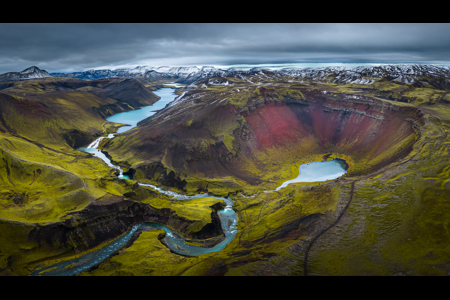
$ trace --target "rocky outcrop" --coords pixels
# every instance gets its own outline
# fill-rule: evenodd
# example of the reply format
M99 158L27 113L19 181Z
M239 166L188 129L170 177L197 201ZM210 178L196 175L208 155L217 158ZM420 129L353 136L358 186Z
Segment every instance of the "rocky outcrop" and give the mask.
M71 214L69 218L64 222L38 226L31 231L28 237L29 241L38 243L39 247L43 246L61 248L77 252L83 251L89 249L109 240L113 239L131 229L132 226L141 222L151 222L166 225L186 236L192 238L210 238L219 235L224 235L215 209L212 213L212 223L207 224L199 232L189 235L189 228L196 222L179 216L169 208L157 209L147 204L131 200L127 200L122 196L108 195L107 199L91 204L81 211Z
M384 117L379 116L373 116L361 111L356 110L352 109L340 108L324 106L324 110L325 112L338 111L342 111L348 113L354 113L362 115L368 117L373 118L377 120L384 120Z
M212 237L223 236L224 236L224 233L221 226L221 221L217 213L218 211L223 209L225 208L225 204L223 202L219 202L215 204L211 206L210 206L213 210L211 213L211 223L206 224L200 231L191 234L191 236L195 239L207 239Z
M85 132L81 132L81 131L74 129L76 130L73 130L63 134L63 138L67 143L67 144L73 148L78 148L83 146L89 144L92 139L91 135Z
M162 163L157 162L157 163L142 164L135 167L135 172L133 173L139 175L135 179L146 178L151 179L156 181L160 185L171 187L175 187L180 190L184 190L187 184L186 180L182 180L179 175L172 170L168 170Z

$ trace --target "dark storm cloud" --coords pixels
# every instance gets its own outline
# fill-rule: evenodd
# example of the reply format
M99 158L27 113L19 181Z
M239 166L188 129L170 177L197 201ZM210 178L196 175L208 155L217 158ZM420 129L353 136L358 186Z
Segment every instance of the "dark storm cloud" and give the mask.
M364 61L369 62L450 62L450 24L204 24L152 24L0 24L0 73L22 70L27 67L35 65L50 72L84 70L90 68L111 67L126 65L186 65L190 64L207 65L220 65L241 63L314 62L312 61L335 62Z

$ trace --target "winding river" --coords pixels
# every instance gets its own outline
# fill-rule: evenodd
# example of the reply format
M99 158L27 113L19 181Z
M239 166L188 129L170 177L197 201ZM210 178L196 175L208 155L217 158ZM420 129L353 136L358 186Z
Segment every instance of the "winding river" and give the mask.
M184 237L166 226L158 224L146 222L134 225L132 229L106 246L71 260L59 262L48 267L36 270L29 275L36 276L73 276L94 266L100 263L126 244L135 232L142 226L150 226L163 229L166 233L165 241L170 249L176 253L187 256L195 256L205 254L222 250L234 238L238 231L236 228L238 220L237 215L232 208L234 203L232 199L228 198L215 196L205 193L192 196L183 195L172 191L167 191L153 185L138 182L141 186L145 186L153 189L161 193L166 194L178 200L187 200L198 198L214 197L225 202L226 206L223 210L218 211L218 213L225 236L224 240L212 247L204 247L194 246L186 243ZM290 183L297 182L307 182L324 181L337 178L343 175L346 171L342 163L336 160L331 161L315 162L300 165L299 169L300 173L297 178L285 182L275 190L263 192L270 192L277 191ZM137 122L151 116L164 107L176 97L171 88L163 88L153 92L162 98L151 106L140 107L141 109L117 114L107 118L108 121L120 123L129 124L129 126L120 127L118 134L137 126ZM79 148L78 150L90 153L97 157L101 158L109 166L119 170L119 178L125 179L129 179L128 175L123 175L123 171L120 167L113 165L109 159L97 148L102 140L106 138L114 138L114 134L110 134L106 137L101 137L97 139L85 148ZM247 198L256 196L259 192L251 196L243 196Z

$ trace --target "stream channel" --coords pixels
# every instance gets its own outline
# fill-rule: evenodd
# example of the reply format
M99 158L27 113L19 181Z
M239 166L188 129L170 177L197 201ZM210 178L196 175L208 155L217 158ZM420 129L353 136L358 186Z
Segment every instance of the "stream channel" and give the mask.
M184 195L171 191L167 191L153 185L138 182L139 185L149 187L180 201L201 198L213 197L225 202L226 207L218 213L225 236L224 240L212 247L200 247L187 244L184 237L164 225L147 222L134 225L132 229L104 247L87 253L74 259L59 262L47 267L36 270L30 276L73 276L99 264L126 244L135 232L142 226L150 226L162 229L166 232L165 241L172 251L181 255L190 256L196 256L222 250L234 238L238 231L236 227L239 218L232 208L234 203L232 199L210 195L206 193L190 196ZM263 191L267 193L277 191L290 183L299 182L314 182L335 179L346 173L345 163L340 160L333 160L329 161L318 161L300 165L298 177L285 182L275 190ZM151 116L176 98L172 88L162 88L153 92L162 98L151 106L145 106L140 109L116 114L106 119L108 121L126 124L130 125L119 128L118 133L126 131L136 126L139 121ZM97 148L103 138L114 138L114 134L110 134L106 137L101 137L95 140L87 148L78 148L77 150L88 152L104 160L107 165L119 170L118 178L130 179L120 167L113 165L109 159ZM247 198L256 196L259 192L251 196L243 196Z

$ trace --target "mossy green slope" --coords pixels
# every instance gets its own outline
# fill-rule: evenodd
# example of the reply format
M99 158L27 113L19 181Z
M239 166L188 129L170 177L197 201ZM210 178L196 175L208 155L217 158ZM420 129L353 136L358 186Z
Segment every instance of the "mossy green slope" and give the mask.
M40 246L29 240L30 233L38 227L50 224L65 222L69 214L81 211L97 199L107 194L120 195L132 191L132 185L116 185L115 170L106 165L102 160L80 151L74 150L74 146L86 145L100 135L113 131L116 124L104 121L103 116L120 111L134 109L132 105L114 99L98 96L89 92L75 91L79 87L97 85L99 89L110 81L97 82L49 78L19 82L2 83L0 95L0 218L4 229L1 234L2 244L1 251L2 259L0 268L4 274L24 274L23 264L39 257L40 259L67 252L68 248L58 250L58 244L51 247ZM158 99L154 95L146 100L150 104ZM105 183L100 184L96 183L100 179L111 179ZM12 238L14 232L21 231Z
M422 139L416 146L416 152L411 155L406 162L374 177L356 182L353 202L337 228L333 228L319 239L311 252L310 261L311 275L450 275L450 268L447 257L450 250L449 245L448 220L450 205L449 167L450 159L448 151L448 132L450 128L449 118L444 119L428 116L425 125L421 127ZM328 245L329 241L334 241L333 245Z

